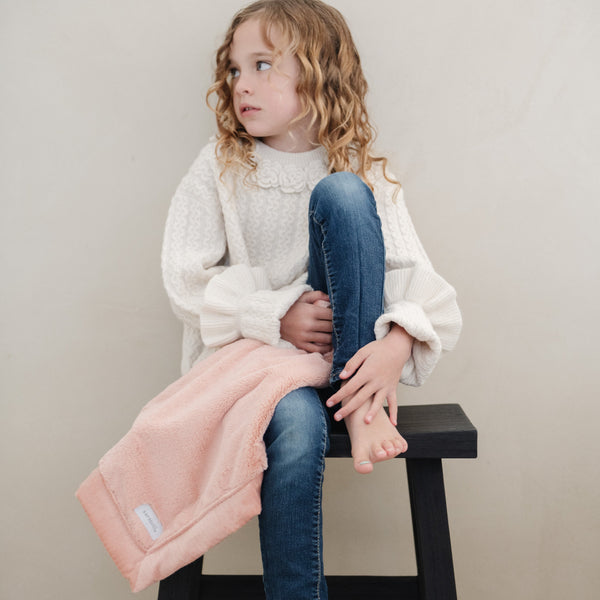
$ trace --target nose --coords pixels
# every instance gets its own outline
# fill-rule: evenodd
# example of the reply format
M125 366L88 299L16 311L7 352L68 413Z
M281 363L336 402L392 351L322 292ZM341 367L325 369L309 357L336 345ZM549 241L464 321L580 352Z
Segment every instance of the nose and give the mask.
M251 79L248 74L241 72L240 73L235 84L235 90L237 94L242 95L251 94L252 90Z

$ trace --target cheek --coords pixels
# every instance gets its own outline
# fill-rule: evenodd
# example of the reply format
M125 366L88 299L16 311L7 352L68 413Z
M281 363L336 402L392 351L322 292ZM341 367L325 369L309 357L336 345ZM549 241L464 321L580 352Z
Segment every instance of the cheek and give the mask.
M276 110L280 118L288 122L296 118L301 112L301 105L299 97L295 91L296 90L286 90L285 92L277 93L275 97L273 106Z
M302 106L300 100L300 99L297 93L294 93L294 101L293 116L294 118L301 114L302 110Z
M294 118L301 114L303 109L300 97L294 88L292 99L293 98L293 107Z
M279 119L292 120L298 113L299 102L296 94L291 92L290 90L280 90L273 91L271 98L271 109L275 111Z
M291 115L296 116L301 110L301 101L296 89L296 83L288 80L283 87L279 96L282 104L285 104L286 111Z

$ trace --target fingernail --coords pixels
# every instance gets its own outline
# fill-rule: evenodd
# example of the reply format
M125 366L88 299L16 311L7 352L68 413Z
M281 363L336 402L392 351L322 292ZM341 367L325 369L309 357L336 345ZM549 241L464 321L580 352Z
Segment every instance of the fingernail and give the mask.
M346 377L348 374L349 373L345 370L344 370L340 373L340 377Z
M338 413L337 412L334 416L334 417L336 421L340 421L343 417Z
M328 407L332 407L333 406L333 402L330 400L329 399L326 403L326 404Z
M367 460L363 461L362 461L358 464L360 465L371 464L371 461Z

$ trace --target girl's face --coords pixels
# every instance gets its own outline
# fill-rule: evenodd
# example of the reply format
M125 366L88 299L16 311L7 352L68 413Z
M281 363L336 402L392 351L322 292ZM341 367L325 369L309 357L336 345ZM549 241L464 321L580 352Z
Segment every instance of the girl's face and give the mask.
M297 91L299 68L297 59L289 53L285 53L274 62L273 52L263 40L261 24L257 18L243 22L235 31L230 49L231 82L235 114L247 133L278 150L290 152L299 152L313 149L313 132L308 130L308 118L289 125L301 112L301 104ZM272 43L277 47L280 36L276 28L271 28Z

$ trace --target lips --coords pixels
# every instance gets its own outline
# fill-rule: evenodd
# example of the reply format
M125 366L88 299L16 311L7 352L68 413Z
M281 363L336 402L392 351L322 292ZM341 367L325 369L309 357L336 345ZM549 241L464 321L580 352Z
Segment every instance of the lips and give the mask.
M243 104L239 106L239 111L241 116L249 116L253 114L256 114L260 109L251 105L245 104Z

